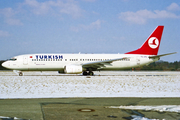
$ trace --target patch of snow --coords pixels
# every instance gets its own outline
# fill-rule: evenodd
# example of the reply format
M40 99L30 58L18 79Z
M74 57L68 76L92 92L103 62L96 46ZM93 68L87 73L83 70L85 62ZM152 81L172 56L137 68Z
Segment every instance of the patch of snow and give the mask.
M151 119L144 117L135 115L131 115L132 119L130 120L160 120L158 119ZM164 120L166 119L161 119Z
M131 115L132 119L130 120L158 120L156 119L150 119L140 116L135 115Z
M25 119L14 117L10 117L0 116L1 119L4 120L31 120L29 119Z
M138 110L153 111L164 112L175 112L180 113L180 105L163 105L159 106L111 106L106 108L116 108L123 109Z

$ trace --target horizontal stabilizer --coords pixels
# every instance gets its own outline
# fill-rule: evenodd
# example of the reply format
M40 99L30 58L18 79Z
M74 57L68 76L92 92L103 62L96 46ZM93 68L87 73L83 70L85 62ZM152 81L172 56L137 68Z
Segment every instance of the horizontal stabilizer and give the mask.
M174 53L170 53L159 55L153 56L149 56L149 58L154 58L152 59L157 58L158 58L169 55L178 53L176 52L172 52Z

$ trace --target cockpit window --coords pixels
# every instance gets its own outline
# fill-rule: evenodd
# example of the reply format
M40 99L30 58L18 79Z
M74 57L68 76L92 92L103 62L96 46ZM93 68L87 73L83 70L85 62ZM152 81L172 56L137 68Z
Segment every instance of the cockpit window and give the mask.
M7 60L11 61L16 61L18 59L14 58L12 58Z

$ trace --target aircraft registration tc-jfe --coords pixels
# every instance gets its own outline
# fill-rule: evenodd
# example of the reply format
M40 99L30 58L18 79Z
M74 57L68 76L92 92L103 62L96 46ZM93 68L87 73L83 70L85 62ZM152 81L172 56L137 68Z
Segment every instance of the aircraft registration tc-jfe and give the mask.
M119 70L138 67L140 66L147 65L160 59L160 57L172 54L175 54L176 52L167 54L157 55L158 53L164 26L158 26L148 38L141 47L136 50L122 54L29 54L16 56L3 63L2 64L3 67L14 70L21 76L23 75L22 71L58 71L59 73L72 74L78 74L82 73L84 75L94 75L93 71L114 70Z

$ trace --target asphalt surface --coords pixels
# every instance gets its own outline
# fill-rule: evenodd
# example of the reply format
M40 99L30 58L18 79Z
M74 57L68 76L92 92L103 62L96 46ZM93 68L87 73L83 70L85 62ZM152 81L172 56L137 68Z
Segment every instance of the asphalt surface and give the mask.
M117 97L119 98L61 98L27 99L0 99L0 120L14 120L12 119L21 120L62 120L60 119L67 120L105 120L105 119L109 120L113 119L128 120L132 119L132 115L143 117L150 119L156 119L163 120L161 119L170 120L179 120L180 118L180 113L174 112L164 112L150 111L136 110L118 109L106 108L110 106L133 105L180 105L180 98L121 98Z

